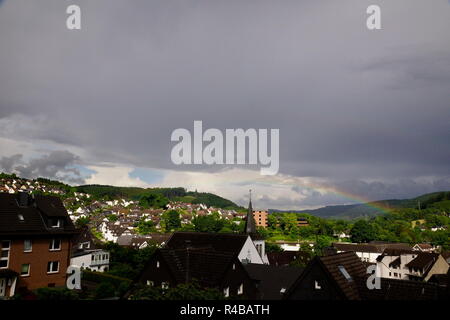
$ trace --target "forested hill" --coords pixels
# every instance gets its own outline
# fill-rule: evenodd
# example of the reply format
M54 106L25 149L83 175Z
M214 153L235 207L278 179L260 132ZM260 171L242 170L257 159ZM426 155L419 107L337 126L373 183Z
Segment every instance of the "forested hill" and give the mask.
M234 210L244 210L244 208L227 199L211 193L188 191L182 187L168 188L151 188L129 187L123 187L104 185L91 185L71 186L60 181L43 178L29 179L19 177L15 174L9 174L0 172L0 189L3 185L10 185L16 192L23 186L26 190L31 185L40 185L40 193L43 190L50 191L50 189L57 192L62 198L72 196L74 192L86 193L91 195L93 199L112 200L119 198L138 201L145 197L152 196L157 196L162 202L173 201L179 201L194 204L204 204L210 207ZM8 188L2 192L10 192ZM33 189L33 192L38 192L38 189Z
M450 211L450 191L441 191L443 192L438 192L426 194L410 199L394 199L378 201L369 203L346 205L342 205L328 206L316 209L308 210L283 210L269 209L270 212L286 212L307 213L318 217L338 219L351 219L375 216L383 213L386 211L379 208L380 207L391 209L400 209L407 208L418 209L437 208Z

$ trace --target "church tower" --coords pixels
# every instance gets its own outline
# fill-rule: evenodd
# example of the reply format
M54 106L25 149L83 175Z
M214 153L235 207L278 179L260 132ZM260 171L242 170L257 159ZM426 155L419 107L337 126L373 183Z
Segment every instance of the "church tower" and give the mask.
M252 236L256 235L256 223L254 219L252 204L251 199L251 189L249 192L249 202L247 216L245 226L245 233L251 236L254 235Z

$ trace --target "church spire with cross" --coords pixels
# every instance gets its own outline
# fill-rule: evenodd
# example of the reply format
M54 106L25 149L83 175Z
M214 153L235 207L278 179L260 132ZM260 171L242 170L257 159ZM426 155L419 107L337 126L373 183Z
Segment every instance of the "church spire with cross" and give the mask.
M245 233L250 234L248 235L256 234L256 223L254 219L253 212L252 204L251 199L251 194L252 190L250 188L249 193L249 202L247 216L245 226Z

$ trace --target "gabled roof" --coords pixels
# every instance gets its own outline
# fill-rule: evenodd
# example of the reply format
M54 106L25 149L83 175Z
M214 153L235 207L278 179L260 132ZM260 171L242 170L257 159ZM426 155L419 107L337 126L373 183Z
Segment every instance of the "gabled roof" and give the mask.
M366 270L364 265L362 262L354 252L344 252L339 254L325 256L321 257L317 256L311 261L294 284L289 291L288 296L294 291L296 287L300 285L306 275L314 268L318 267L322 269L328 278L341 293L343 297L349 300L360 300L358 288L359 279L366 277Z
M414 245L420 248L418 249L424 250L428 250L433 248L431 244L427 243L417 243L419 244Z
M58 197L50 196L40 196L30 197L25 201L19 199L19 194L10 194L0 193L0 234L14 235L25 234L48 234L75 233L75 228L64 207L61 201ZM64 219L64 228L49 228L46 221L50 218L56 217ZM24 197L23 193L21 196Z
M158 251L168 266L171 273L177 281L179 283L185 283L194 279L198 280L201 285L208 287L214 287L220 285L226 272L230 266L232 262L239 263L234 254L233 253L219 252L216 251L211 248L185 248L183 249L159 249Z
M175 249L183 249L187 247L204 247L211 246L214 250L224 252L231 252L237 255L241 250L247 240L248 236L244 234L222 233L211 233L189 232L174 232L166 244L166 248Z
M390 266L388 267L399 267L401 265L401 261L400 257L398 257L388 265Z
M422 252L418 252L418 254L416 258L409 262L406 266L407 267L424 269L429 267L438 259L439 255L440 254L434 253Z
M283 293L288 291L292 285L302 272L304 268L284 266L275 266L260 264L243 264L244 267L251 279L258 284L258 289L261 295L260 298L264 300L278 300L283 297Z

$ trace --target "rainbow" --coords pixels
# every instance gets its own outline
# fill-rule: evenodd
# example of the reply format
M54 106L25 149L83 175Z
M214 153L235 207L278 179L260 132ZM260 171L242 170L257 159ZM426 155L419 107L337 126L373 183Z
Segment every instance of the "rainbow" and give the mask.
M335 188L317 184L310 182L300 184L296 183L282 183L275 181L270 182L262 181L258 181L255 185L263 185L272 186L277 185L281 187L300 187L305 189L319 192L323 193L324 192L334 194L342 198L349 200L350 204L364 204L369 207L373 208L384 213L392 213L392 208L380 202L375 202L367 198L341 190ZM255 184L254 180L253 182L248 184Z

